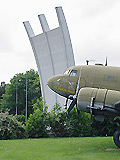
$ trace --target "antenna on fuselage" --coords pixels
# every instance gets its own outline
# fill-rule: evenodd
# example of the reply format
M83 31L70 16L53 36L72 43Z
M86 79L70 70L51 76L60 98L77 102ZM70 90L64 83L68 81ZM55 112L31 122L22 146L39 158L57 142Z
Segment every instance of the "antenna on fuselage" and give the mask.
M92 59L90 60L86 60L87 65L91 62L95 62L97 61Z
M88 65L89 61L90 60L86 60L87 65Z
M106 59L105 66L107 66L107 56Z

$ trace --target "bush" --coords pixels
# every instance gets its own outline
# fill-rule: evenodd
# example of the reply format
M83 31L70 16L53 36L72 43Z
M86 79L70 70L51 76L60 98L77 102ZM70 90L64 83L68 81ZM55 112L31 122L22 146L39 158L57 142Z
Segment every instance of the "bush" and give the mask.
M23 124L25 124L25 116L23 115L18 115L17 114L16 119Z
M96 121L93 117L92 130L92 131L95 136L112 136L116 130L120 129L120 117L118 116L117 116L112 120L106 119L102 122L100 122Z
M78 137L91 136L91 132L92 128L90 122L90 114L88 114L84 112L80 111L80 114L77 113L77 109L75 108L73 108L73 109L67 117L67 122L66 124L68 128L68 132L70 137Z
M25 137L25 130L22 124L16 120L18 119L14 118L16 117L12 115L9 115L8 111L4 112L6 113L0 112L0 139L20 139Z
M60 137L74 137L89 136L91 135L91 131L92 129L90 122L90 115L86 113L82 112L80 112L80 116L77 112L76 108L73 108L73 109L68 116L65 111L63 111L61 106L58 104L56 104L53 108L51 112L50 114L49 112L49 122L51 130L51 132L55 135L53 136Z
M65 137L69 136L68 133L68 131L66 125L66 119L67 115L66 112L63 111L61 106L60 105L56 103L53 107L52 111L51 112L50 114L49 112L49 123L51 130L52 134L56 137Z
M34 112L32 115L31 113L26 123L26 131L28 135L28 137L33 138L38 138L45 137L49 136L47 134L47 107L43 105L42 100L40 100L38 99L36 103L33 105L34 111Z

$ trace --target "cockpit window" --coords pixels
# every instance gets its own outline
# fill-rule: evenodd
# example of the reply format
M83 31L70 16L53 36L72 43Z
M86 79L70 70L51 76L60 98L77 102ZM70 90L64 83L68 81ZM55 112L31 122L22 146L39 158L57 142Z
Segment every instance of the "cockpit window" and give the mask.
M70 74L70 76L74 76L73 77L77 76L77 70L72 70Z
M65 75L69 75L70 70L66 70L64 73Z

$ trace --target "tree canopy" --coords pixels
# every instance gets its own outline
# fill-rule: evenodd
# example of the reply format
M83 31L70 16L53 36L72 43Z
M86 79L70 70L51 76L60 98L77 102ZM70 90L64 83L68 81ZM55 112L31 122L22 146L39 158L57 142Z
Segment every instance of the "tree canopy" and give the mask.
M5 90L5 94L2 95L1 104L1 108L4 112L7 108L10 109L10 114L16 114L16 105L17 107L17 114L25 114L26 98L26 83L27 85L27 97L28 111L28 115L32 113L33 113L33 105L37 100L37 99L41 97L41 93L39 77L38 72L37 72L32 69L30 71L26 71L26 73L19 73L14 76L10 81L10 84L7 84Z

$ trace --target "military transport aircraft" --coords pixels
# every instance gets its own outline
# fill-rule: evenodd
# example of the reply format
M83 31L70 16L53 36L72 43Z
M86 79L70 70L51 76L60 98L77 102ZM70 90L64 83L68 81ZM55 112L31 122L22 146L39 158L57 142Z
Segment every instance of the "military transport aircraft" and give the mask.
M100 121L104 121L105 118L109 118L111 119L115 117L120 115L120 68L118 67L105 66L100 64L95 64L97 65L74 66L67 69L63 75L58 75L51 77L48 81L48 85L50 89L51 89L58 94L62 96L67 98L66 103L67 107L68 99L72 100L71 104L69 106L67 111L68 115L75 105L77 108L78 112L83 111L91 114L91 118L94 114L96 120ZM115 143L119 148L120 146L120 130L118 130L114 133L113 138Z

